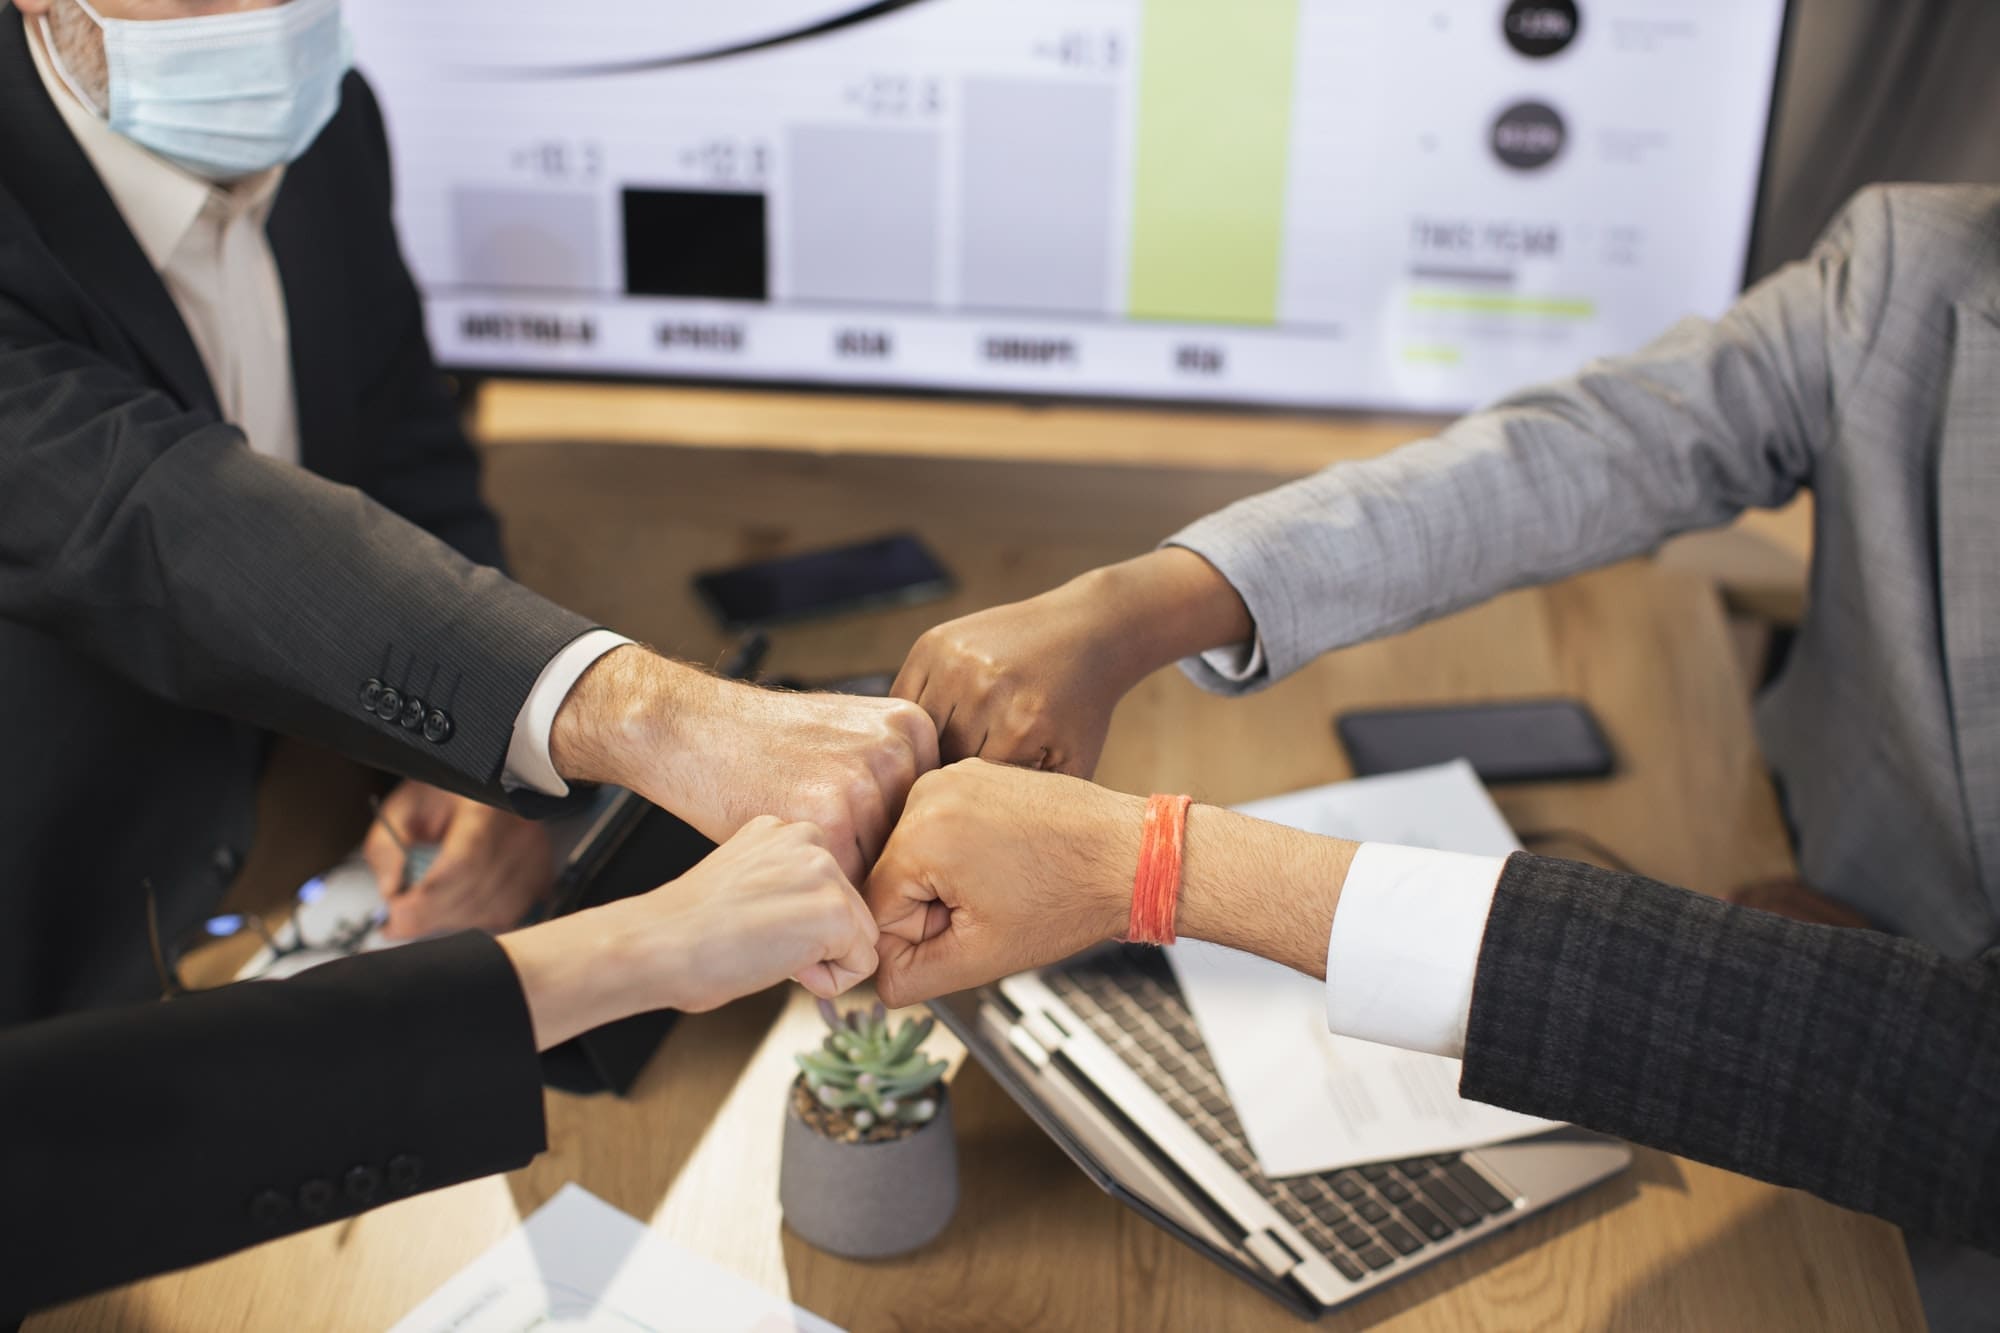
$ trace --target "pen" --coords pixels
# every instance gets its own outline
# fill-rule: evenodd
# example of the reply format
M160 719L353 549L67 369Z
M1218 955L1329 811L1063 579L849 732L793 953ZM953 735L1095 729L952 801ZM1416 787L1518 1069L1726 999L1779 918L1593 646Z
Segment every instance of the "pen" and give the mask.
M418 861L418 852L399 833L385 814L380 796L371 794L368 800L374 815L374 822L380 825L392 840L405 855L406 861L400 883L391 896L400 896L412 886L413 878L408 871Z

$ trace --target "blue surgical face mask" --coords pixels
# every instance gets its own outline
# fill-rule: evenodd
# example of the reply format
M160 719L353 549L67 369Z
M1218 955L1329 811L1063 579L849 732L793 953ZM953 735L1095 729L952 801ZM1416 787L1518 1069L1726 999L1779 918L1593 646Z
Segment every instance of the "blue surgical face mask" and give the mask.
M102 31L108 72L108 107L97 108L112 129L196 175L225 182L296 160L311 144L339 107L341 81L351 64L351 43L336 0L293 0L265 9L181 19L140 21L102 18L87 0L75 1ZM50 57L66 84L88 105L94 105L62 65L44 15L41 28Z

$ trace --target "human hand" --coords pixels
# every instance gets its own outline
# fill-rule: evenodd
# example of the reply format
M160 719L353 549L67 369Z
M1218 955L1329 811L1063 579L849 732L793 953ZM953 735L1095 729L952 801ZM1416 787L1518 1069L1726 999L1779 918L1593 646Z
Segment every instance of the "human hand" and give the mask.
M540 1048L627 1015L665 1008L699 1013L793 977L823 999L843 993L875 970L877 927L835 859L825 834L814 826L758 816L687 873L657 890L540 925L502 938L522 980Z
M614 782L633 789L718 841L726 840L752 818L765 813L818 826L848 879L857 883L884 845L914 781L937 764L936 731L922 709L899 700L782 692L715 678L634 647L608 653L581 678L558 715L551 739L551 756L565 777Z
M1233 589L1206 561L1186 550L1171 548L1087 574L1026 601L990 608L935 627L917 640L892 688L892 694L922 706L937 726L943 762L975 757L1087 777L1095 771L1117 701L1150 673L1188 654L1243 639L1250 633L1247 611Z
M386 798L362 848L389 908L383 934L391 938L406 939L456 929L484 929L495 933L512 929L547 895L554 882L553 850L548 831L538 823L414 780L401 783ZM403 891L408 860L396 837L408 844L438 843L438 854L420 879Z
M863 892L880 929L877 990L887 1005L908 1005L1062 959L1127 931L1147 802L1073 778L971 760L943 768L916 783L903 817ZM1328 935L1357 843L1304 832L1210 806L1195 805L1187 816L1176 922L1177 934L1253 953L1310 975L1323 976Z
M880 928L878 993L892 1007L911 1004L1064 958L1121 933L1128 925L1131 888L1139 850L1144 801L1073 778L968 759L920 779L863 895Z

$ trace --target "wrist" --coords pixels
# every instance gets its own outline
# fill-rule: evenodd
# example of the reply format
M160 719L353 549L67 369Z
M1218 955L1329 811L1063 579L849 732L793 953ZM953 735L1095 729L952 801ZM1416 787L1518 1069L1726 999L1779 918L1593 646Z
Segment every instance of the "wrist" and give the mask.
M695 747L693 733L702 718L714 712L712 697L719 683L701 672L632 644L609 651L581 675L558 712L550 733L550 759L564 780L609 783L638 790L660 804L673 792L661 779L667 761Z
M616 1002L619 987L594 955L591 939L579 937L587 933L589 914L578 914L497 937L512 962L527 1005L537 1050L543 1052L581 1033L624 1016Z
M1346 875L1358 845L1347 840L1317 836L1213 807L1195 806L1189 813L1178 919L1179 934L1251 953L1319 978L1324 976L1327 941Z
M1207 560L1184 548L1168 547L1084 574L1071 584L1097 608L1110 667L1119 673L1127 689L1155 671L1187 657L1247 640L1255 630L1248 611L1236 589ZM1104 607L1115 608L1110 616L1102 613Z

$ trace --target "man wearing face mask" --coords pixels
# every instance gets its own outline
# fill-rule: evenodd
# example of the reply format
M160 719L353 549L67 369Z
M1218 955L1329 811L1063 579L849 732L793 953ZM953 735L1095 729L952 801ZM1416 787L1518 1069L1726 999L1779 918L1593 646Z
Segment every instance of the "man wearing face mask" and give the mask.
M403 839L441 842L439 859L392 907L392 934L514 925L548 884L547 840L518 814L556 810L575 779L628 785L720 840L764 813L819 826L852 880L879 849L912 779L936 760L929 719L905 703L772 694L707 678L553 606L501 577L499 529L478 495L478 466L437 373L391 223L387 147L378 108L350 61L337 0L18 0L0 4L0 680L12 707L0 886L0 1023L156 995L141 884L151 881L170 936L210 913L251 839L254 790L269 730L301 736L410 778L384 805ZM368 850L387 891L402 881L403 856L379 827Z

